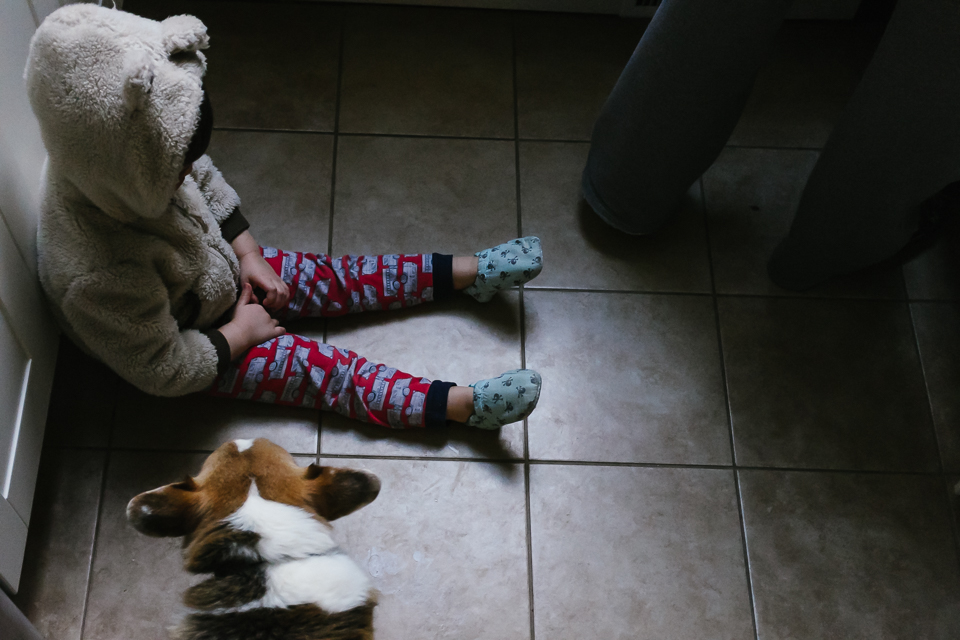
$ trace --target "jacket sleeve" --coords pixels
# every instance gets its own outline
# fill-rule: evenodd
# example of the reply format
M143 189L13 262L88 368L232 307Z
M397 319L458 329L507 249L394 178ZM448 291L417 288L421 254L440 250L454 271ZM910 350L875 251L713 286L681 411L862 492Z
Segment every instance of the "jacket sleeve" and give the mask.
M157 274L140 266L120 265L83 275L72 282L62 300L61 309L71 328L90 350L123 378L146 393L161 396L177 396L204 390L214 382L218 371L218 352L210 338L196 330L180 330L171 312L168 291Z
M200 190L203 197L218 223L221 227L240 205L240 199L237 193L225 180L208 155L204 155L193 163L192 174Z

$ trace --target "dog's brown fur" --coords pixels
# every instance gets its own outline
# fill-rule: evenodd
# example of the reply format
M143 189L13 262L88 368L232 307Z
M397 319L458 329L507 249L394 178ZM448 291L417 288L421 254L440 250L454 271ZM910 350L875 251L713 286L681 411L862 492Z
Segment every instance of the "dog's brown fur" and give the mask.
M327 615L316 606L302 605L285 608L257 609L225 615L195 614L190 616L181 629L182 636L194 640L313 640L320 638L327 640L373 640L372 624L374 604L370 604L341 613ZM242 630L241 636L236 630Z
M194 573L214 573L211 577L188 590L183 601L198 613L190 614L178 632L178 637L187 640L365 640L373 639L372 616L375 601L372 595L363 606L339 613L327 613L314 604L220 612L256 601L265 594L264 565L255 550L260 537L257 533L234 529L223 521L245 503L253 481L262 498L304 509L322 524L351 513L372 501L379 491L379 480L364 472L311 465L305 469L297 466L289 453L267 440L258 439L242 453L234 442L224 444L208 457L197 476L138 495L128 504L127 515L133 527L150 536L184 536L185 568Z

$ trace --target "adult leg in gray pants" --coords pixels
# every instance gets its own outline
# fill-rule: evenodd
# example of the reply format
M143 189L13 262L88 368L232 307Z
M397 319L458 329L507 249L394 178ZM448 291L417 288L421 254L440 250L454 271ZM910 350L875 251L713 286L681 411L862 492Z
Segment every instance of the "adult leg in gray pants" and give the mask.
M790 233L773 254L769 272L776 283L791 289L805 289L830 277L868 266L896 253L918 228L918 205L960 176L960 7L960 0L900 0L868 69L822 153L803 194ZM683 194L717 157L733 129L791 1L787 0L666 0L651 23L598 118L583 179L583 195L597 214L614 227L634 235L654 232L670 220Z

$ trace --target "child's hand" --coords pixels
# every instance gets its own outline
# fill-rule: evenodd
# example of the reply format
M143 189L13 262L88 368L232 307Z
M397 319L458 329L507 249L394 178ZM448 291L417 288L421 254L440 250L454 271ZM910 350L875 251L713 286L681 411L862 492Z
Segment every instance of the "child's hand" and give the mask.
M235 359L250 348L273 338L279 337L285 333L285 329L279 325L279 321L271 317L268 311L255 300L250 283L245 283L238 301L235 307L231 321L219 329L222 335L226 338L231 350L231 358Z
M240 280L244 285L248 284L252 287L261 287L265 292L264 300L258 300L264 307L275 310L285 308L288 304L290 295L288 285L276 273L262 257L258 251L254 251L239 257L240 267Z

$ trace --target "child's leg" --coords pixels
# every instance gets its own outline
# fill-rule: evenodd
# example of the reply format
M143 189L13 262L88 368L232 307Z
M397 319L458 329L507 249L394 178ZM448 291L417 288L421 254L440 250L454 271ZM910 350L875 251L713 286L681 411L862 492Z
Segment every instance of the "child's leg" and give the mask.
M253 400L275 404L332 410L347 417L394 428L442 426L446 423L448 393L453 384L416 377L385 365L372 363L352 352L292 334L287 334L251 349L218 378L209 393L213 395Z
M451 383L416 377L385 365L372 363L352 352L292 334L286 334L251 349L218 378L208 391L211 395L247 399L276 404L333 410L347 417L392 428L441 427L451 420L486 429L493 429L525 418L536 406L540 391L540 375L528 370L510 371L496 378L481 381L470 387L459 387Z
M291 296L286 318L335 316L371 310L397 309L447 297L454 293L452 265L452 256L436 254L361 256L346 256L335 258L322 254L283 251L263 246L260 251L267 262L290 287Z
M434 300L445 300L461 289L482 303L491 299L502 289L523 284L537 276L542 268L542 253L538 237L518 239L478 252L474 256L456 257L439 253L428 254L332 257L321 254L282 251L262 246L261 252L265 260L290 287L290 298L286 318L335 316L369 310L398 309Z

